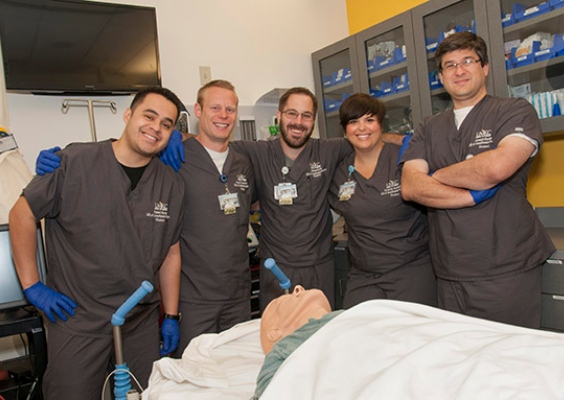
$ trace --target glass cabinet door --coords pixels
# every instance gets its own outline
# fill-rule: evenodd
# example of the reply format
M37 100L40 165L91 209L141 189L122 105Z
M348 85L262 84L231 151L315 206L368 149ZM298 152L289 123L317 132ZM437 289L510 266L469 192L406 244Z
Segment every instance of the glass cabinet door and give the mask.
M443 87L440 81L434 59L434 54L441 41L450 34L462 31L471 31L483 37L488 44L488 33L485 1L478 1L466 0L452 1L445 0L425 3L412 10L414 26L414 36L417 55L418 75L420 81L421 107L423 116L440 113L453 105L450 96ZM493 79L490 75L488 79L488 86L490 93L493 88Z
M496 95L525 98L534 106L539 116L544 132L561 131L564 127L564 72L564 0L541 1L537 0L498 0L488 5L491 21L493 14L502 16L491 22L491 37L501 45L496 51L501 55L495 70L502 70L501 78L496 79L499 83L496 88Z
M312 56L315 86L319 104L318 119L318 125L321 137L329 138L334 137L343 137L344 133L339 123L339 108L344 99L360 89L357 81L358 77L357 56L354 37L352 36L316 52Z
M360 73L359 79L362 92L368 93L385 103L387 113L383 128L387 132L412 133L415 123L419 123L421 119L418 106L413 109L413 98L417 102L419 98L411 16L411 12L407 12L356 34Z

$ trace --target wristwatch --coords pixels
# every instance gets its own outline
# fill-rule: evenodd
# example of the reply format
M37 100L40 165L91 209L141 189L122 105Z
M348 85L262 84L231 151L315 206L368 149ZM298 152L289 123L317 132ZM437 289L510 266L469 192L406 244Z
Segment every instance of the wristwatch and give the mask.
M182 317L182 315L180 312L178 315L166 314L166 312L163 316L164 319L172 319L178 321L179 323Z

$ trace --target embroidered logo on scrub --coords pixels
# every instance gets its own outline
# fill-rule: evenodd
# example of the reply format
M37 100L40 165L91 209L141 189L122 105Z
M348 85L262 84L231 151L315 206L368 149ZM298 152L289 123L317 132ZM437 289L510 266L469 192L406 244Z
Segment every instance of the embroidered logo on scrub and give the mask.
M311 176L315 178L319 178L326 170L327 169L322 167L320 162L314 162L310 163L310 172L306 172L306 176Z
M243 192L247 190L249 187L249 185L246 176L243 174L238 174L236 180L234 184L233 183L234 187L240 188Z
M146 216L152 218L157 222L164 222L170 218L169 214L168 213L168 204L167 204L160 201L157 203L155 203L154 209L153 213L147 213Z
M492 130L490 130L483 129L476 133L474 141L469 144L470 149L471 148L476 146L480 149L489 149L493 143L493 137L491 131Z
M388 196L392 197L399 196L401 191L401 185L399 181L397 180L391 180L386 183L386 186L383 192L381 192L381 196Z

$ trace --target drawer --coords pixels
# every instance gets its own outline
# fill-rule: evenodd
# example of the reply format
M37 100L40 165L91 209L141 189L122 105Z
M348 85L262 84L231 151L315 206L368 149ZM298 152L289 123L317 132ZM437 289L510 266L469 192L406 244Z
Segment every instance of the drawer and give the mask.
M563 296L547 294L542 294L541 328L546 328L551 330L555 330L564 331L564 294Z
M564 295L564 264L562 260L556 259L550 259L545 262L542 268L542 292L549 294L560 294Z

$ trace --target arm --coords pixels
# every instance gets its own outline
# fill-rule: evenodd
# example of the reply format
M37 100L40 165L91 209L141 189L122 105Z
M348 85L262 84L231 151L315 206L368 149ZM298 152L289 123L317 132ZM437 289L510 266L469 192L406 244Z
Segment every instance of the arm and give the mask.
M36 227L37 222L29 204L23 195L21 196L9 213L10 235L13 256L18 276L26 297L34 306L43 311L49 320L55 324L57 315L63 322L67 320L67 315L73 316L77 304L71 299L65 295L54 290L40 282L37 268L36 253L37 246Z
M172 315L178 315L178 310L180 283L181 255L179 241L171 246L163 262L159 271L160 289L164 313ZM164 318L161 328L161 333L163 341L163 345L159 355L164 356L171 353L177 349L179 341L179 321L175 319Z
M397 133L383 133L382 136L382 141L385 143L395 144L401 147L403 143L403 139L407 136L406 135Z
M401 190L402 198L407 201L412 201L430 207L434 208L453 209L474 206L475 204L472 196L468 190L449 186L442 183L428 175L429 171L427 162L421 159L415 159L405 163L402 171Z
M180 285L181 257L179 241L171 246L163 262L159 271L160 288L164 312L173 315L178 315L178 308Z
M512 176L531 156L535 150L535 146L528 141L522 138L514 136L508 136L501 140L498 147L495 149L484 152L464 161L449 166L438 170L433 174L433 178L446 185L476 190L482 190L491 188Z
M37 242L36 230L37 222L27 201L24 196L20 196L9 213L10 237L13 257L19 279L23 289L25 290L39 281L36 256Z

